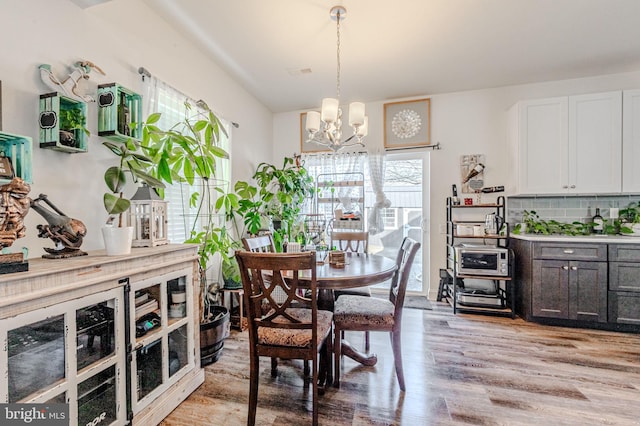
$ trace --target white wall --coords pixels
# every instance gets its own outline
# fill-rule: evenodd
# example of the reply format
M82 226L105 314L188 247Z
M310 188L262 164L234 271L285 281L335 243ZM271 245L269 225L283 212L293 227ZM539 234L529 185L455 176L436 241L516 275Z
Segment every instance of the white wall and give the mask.
M116 163L116 159L101 143L102 139L97 136L97 111L95 103L88 106L88 127L91 133L88 152L73 155L39 148L37 119L38 113L38 95L52 91L41 82L37 66L43 63L51 64L57 76L62 77L69 71L68 66L80 59L92 61L106 72L106 77L91 71L89 80L83 83L86 93L95 95L97 84L117 82L135 91L139 91L138 67L143 66L156 76L196 99L203 99L222 116L240 124L239 129L233 129L233 179L249 179L258 161L271 161L272 113L196 48L160 18L141 0L115 0L84 10L67 0L22 0L0 2L0 37L3 127L5 132L33 137L33 183L30 195L33 199L43 192L67 215L83 221L89 230L82 248L88 250L104 248L100 230L107 216L102 205L102 196L106 189L102 176L106 168ZM44 254L42 247L53 247L51 240L37 238L36 226L46 221L31 210L26 219L27 237L16 241L11 249L27 246L32 258ZM130 187L130 196L135 189Z
M423 276L430 276L429 297L435 298L439 281L438 269L445 266L445 237L440 231L445 222L445 198L451 194L451 184L460 184L459 159L462 154L486 154L485 186L506 185L508 177L507 156L507 111L518 100L525 99L640 88L640 72L541 83L435 95L431 96L431 138L433 142L441 142L442 149L430 153L430 171L431 193L429 229L425 241L429 246L431 271ZM274 158L300 151L299 111L274 115ZM366 108L369 119L369 136L365 139L368 149L383 148L383 103L401 100L400 99L366 103ZM493 197L484 193L482 201L491 201ZM427 94L416 99L430 96Z

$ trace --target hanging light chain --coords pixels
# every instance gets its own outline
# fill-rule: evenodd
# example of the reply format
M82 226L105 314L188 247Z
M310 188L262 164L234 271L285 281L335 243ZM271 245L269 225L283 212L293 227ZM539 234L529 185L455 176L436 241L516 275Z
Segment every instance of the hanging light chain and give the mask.
M336 91L337 99L340 99L340 73L341 69L340 54L340 22L341 14L339 9L336 14L337 26L337 70Z

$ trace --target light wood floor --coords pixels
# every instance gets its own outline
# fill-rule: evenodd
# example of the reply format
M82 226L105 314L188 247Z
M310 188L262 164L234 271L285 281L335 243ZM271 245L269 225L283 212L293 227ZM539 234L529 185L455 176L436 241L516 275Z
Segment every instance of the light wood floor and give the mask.
M432 302L434 310L405 309L403 320L403 345L407 393L401 393L396 382L388 333L371 333L371 351L379 355L378 365L363 368L346 358L343 364L341 389L330 388L320 399L320 425L640 425L640 336L632 334L543 326L510 319L464 314L453 316L448 305ZM249 380L247 333L234 332L225 342L222 358L218 362L206 367L206 382L161 423L166 426L197 425L246 425ZM270 377L269 360L264 359L261 370L257 422L261 425L303 425L311 422L309 386L304 386L301 362L281 362L277 378ZM357 345L363 345L362 333L347 333L347 338Z

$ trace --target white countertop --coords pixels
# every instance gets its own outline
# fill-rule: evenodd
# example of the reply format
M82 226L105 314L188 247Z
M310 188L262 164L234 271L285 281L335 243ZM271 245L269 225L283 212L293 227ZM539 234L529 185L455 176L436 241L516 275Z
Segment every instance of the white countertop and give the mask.
M564 242L587 243L603 243L626 244L640 244L640 235L633 236L621 235L596 235L596 234L585 236L552 235L530 234L510 234L511 238L519 239L528 241L543 242Z

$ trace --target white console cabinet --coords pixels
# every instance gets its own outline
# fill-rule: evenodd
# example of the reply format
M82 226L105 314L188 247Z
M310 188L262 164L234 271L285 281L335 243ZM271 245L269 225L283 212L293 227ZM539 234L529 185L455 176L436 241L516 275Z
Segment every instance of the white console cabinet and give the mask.
M199 325L197 296L197 245L169 245L157 247L133 249L130 256L106 256L102 251L90 252L88 256L60 260L32 259L28 272L0 275L0 337L2 344L0 355L0 401L13 403L28 402L37 403L56 402L69 404L70 424L120 425L127 424L157 424L205 380L199 361Z

